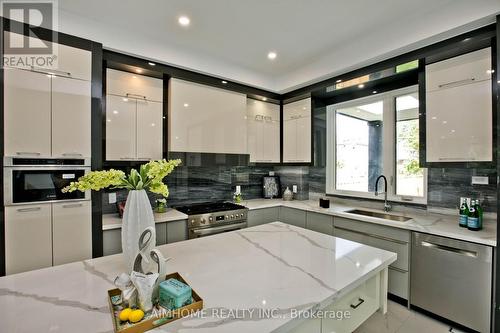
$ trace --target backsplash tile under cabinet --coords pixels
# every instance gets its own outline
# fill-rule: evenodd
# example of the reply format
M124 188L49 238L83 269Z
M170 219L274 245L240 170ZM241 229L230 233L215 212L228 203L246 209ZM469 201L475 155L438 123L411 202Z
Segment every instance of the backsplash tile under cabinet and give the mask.
M497 174L495 169L479 169L433 168L428 170L428 207L434 207L447 208L451 209L458 208L460 197L469 197L481 200L481 205L486 212L496 212L497 206ZM471 176L487 176L489 179L489 185L471 185Z

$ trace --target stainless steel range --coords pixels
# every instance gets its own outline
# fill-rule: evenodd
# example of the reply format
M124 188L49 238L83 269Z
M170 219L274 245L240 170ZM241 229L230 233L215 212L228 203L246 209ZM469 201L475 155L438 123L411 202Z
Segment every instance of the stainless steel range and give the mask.
M246 228L247 224L247 218L248 208L229 202L212 202L208 203L204 203L186 206L176 207L177 210L188 215L188 235L189 239L196 238L218 234L225 232Z
M197 238L240 229L247 227L247 218L248 208L233 203L225 202L216 202L214 203L206 203L184 206L176 207L177 210L188 215L188 235L189 239Z

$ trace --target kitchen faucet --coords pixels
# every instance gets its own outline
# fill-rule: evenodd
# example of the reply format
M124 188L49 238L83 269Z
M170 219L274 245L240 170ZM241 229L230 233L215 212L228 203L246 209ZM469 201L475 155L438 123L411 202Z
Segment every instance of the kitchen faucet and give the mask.
M382 178L384 181L384 211L386 212L390 211L392 207L388 204L387 199L387 180L385 176L384 175L380 175L376 180L375 185L375 196L378 196L379 192L378 191L378 184L380 179Z

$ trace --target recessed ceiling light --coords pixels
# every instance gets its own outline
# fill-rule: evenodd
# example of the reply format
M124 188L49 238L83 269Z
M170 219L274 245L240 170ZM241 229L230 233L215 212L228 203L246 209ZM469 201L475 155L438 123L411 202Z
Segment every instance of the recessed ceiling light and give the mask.
M221 80L222 84L227 84L227 81L223 80L222 81Z
M178 23L182 26L188 26L190 23L190 19L186 16L180 16L178 19Z
M138 73L142 73L144 71L141 69L136 69L137 74Z
M343 80L339 79L335 81L337 82L335 83L338 83L343 82L341 81Z
M364 84L360 84L359 83L358 88L362 89L360 88L364 88Z
M263 101L267 101L267 98L265 97L262 98Z
M152 62L148 62L149 65L151 66L155 66L156 64Z
M273 51L269 52L267 56L268 58L268 59L272 60L276 59L277 55L277 53Z
M466 38L462 41L467 42L472 38Z
M375 90L371 92L374 94L376 94L378 92Z
M189 108L189 104L188 103L184 103L183 106L187 108L188 106Z

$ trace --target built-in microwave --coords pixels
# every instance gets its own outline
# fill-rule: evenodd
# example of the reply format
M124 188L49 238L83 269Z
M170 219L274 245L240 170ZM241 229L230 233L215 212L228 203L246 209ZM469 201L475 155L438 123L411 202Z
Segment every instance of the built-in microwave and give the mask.
M63 193L62 189L90 171L89 161L86 159L32 159L6 158L4 162L4 203L6 206L32 203L36 203L83 200L90 200L90 191L84 192L76 191L69 193Z

